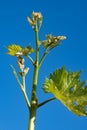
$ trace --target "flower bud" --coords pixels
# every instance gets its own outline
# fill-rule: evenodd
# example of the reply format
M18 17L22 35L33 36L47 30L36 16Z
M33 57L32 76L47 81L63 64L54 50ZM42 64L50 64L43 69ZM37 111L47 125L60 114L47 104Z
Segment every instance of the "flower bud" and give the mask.
M57 39L60 40L65 40L66 38L66 36L58 36Z
M39 12L34 12L33 10L32 14L32 18L27 17L27 19L30 24L34 30L37 28L39 29L37 30L39 30L42 24L42 14Z
M25 68L24 71L25 76L28 72L30 70L28 69L30 68Z
M27 19L31 26L35 26L36 25L35 21L28 17L27 18Z
M32 14L32 18L40 20L42 20L42 14L39 12L34 12L33 10Z
M22 64L18 61L17 63L20 69L23 70L24 68L24 64Z

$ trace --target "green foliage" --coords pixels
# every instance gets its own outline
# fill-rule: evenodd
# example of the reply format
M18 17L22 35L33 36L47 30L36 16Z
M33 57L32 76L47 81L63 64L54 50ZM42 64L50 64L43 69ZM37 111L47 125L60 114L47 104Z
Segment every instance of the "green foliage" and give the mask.
M17 53L22 51L22 47L18 45L14 44L10 45L5 47L8 49L7 55L8 54L12 56L17 56Z
M23 48L22 53L23 51L23 55L25 55L25 56L34 52L34 49L30 46L25 47L27 48Z
M46 79L43 85L43 88L46 93L51 93L59 100L70 110L76 114L80 116L86 116L87 114L87 86L84 86L85 82L86 81L81 82L79 78L80 78L80 71L78 72L74 72L66 71L64 67L60 68L62 69L58 69L52 74L50 74L50 78L46 78Z
M35 51L34 50L31 46L26 46L28 47L24 48L18 45L14 44L7 46L6 47L8 51L7 54L11 55L12 56L25 56Z

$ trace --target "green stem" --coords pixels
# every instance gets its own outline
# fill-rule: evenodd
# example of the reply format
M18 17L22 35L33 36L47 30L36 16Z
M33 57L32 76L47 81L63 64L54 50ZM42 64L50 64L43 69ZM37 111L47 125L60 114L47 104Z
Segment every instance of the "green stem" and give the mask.
M34 66L34 64L35 63L31 56L27 55L27 57L31 62Z
M13 71L15 77L23 93L24 97L24 98L29 109L30 111L30 103L25 90L25 77L22 77L22 85L21 83L18 76L16 71L14 67L11 65L11 67Z
M26 92L25 89L22 89L22 90L24 97L25 100L28 108L30 111L31 104L30 103Z
M20 81L16 71L14 67L11 65L11 67L13 71L13 73L21 89L22 90L23 90L23 86Z
M22 82L24 90L26 90L25 83L25 76L22 76Z
M31 102L30 116L28 126L28 130L34 130L35 127L36 113L37 108L38 104L36 93L38 79L38 75L39 67L38 63L39 61L39 51L38 38L38 30L37 27L35 31L36 39L36 60L34 66L33 82L32 89Z
M22 76L22 81L23 89L22 90L24 97L25 100L29 110L30 110L30 106L31 106L26 92L25 80L25 76Z
M39 63L39 67L40 67L45 58L48 53L47 50L46 50L43 55Z

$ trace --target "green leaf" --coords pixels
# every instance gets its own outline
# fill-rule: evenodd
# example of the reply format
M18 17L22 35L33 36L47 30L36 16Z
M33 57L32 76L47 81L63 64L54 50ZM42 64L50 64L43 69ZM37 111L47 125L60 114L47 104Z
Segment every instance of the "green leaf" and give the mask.
M35 51L34 50L31 46L28 46L24 48L18 45L14 44L13 44L11 45L10 45L6 47L8 51L7 54L11 55L12 56L25 56Z
M18 52L21 52L23 48L20 46L15 44L11 44L13 45L6 46L7 50L9 51L6 53L12 56L16 56Z
M34 50L31 46L27 46L27 47L23 49L23 55L27 55L34 52Z
M46 78L46 79L43 85L43 90L47 93L51 93L59 100L71 111L76 114L80 116L87 116L87 86L83 86L85 85L85 81L81 82L80 79L80 75L81 71L77 72L73 72L67 71L66 70L63 66L61 69L57 69L53 74L50 74L50 78Z

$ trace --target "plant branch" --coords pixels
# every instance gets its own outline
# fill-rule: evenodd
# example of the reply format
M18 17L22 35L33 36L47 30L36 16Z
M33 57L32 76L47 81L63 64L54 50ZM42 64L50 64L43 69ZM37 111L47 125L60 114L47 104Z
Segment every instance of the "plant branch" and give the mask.
M36 92L37 90L38 76L39 66L38 61L39 63L39 47L38 40L39 42L38 37L38 29L36 25L35 32L36 46L36 54L35 52L36 56L34 67L33 81L32 88L31 102L30 116L28 126L28 130L34 130L36 117L36 112L38 104Z
M22 78L22 85L21 83L18 76L16 71L14 67L11 65L11 67L13 71L15 77L22 91L27 105L30 110L30 106L31 106L28 98L25 90L25 77Z
M35 62L34 61L30 55L27 55L27 58L32 62L33 66Z
M22 90L23 90L23 86L20 81L16 71L14 67L11 65L11 67L13 71L13 73L21 89Z
M24 88L22 91L27 105L30 111L31 104L30 103L26 92Z
M39 68L41 65L48 53L46 49L39 63Z
M25 76L22 76L22 83L24 90L26 90L25 81Z
M39 104L38 103L38 108L46 104L51 101L57 99L54 97L52 98L51 98Z
M22 91L27 105L30 111L30 106L31 106L27 95L26 90L25 80L25 76L22 76L22 80L23 90Z

